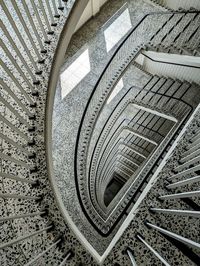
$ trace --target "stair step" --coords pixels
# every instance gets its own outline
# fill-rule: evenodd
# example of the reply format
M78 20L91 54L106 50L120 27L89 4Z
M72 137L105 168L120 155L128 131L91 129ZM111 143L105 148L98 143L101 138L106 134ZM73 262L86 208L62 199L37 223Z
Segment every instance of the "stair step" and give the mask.
M190 49L194 49L199 46L200 38L200 22L198 25L198 28L195 33L190 40L186 43L186 47Z
M196 49L195 49L193 54L198 57L200 57L200 48Z
M167 80L166 78L162 77L161 77L159 81L152 87L150 91L155 92L160 92L160 90Z
M192 261L188 257L188 255L180 251L177 245L174 245L174 242L169 241L169 240L165 235L160 233L156 229L151 229L147 227L141 223L137 223L137 221L132 221L132 228L131 235L135 236L137 233L141 234L143 238L148 244L152 248L170 265L174 265L176 264L174 256L169 256L169 254L173 254L175 253L179 254L178 260L181 265L191 265ZM134 237L128 247L134 251L134 257L136 261L137 265L145 265L143 266L152 265L161 265L159 258L153 254L151 250L135 237ZM163 222L163 225L159 223L159 226L163 227L167 224ZM125 260L121 265L129 265ZM166 221L166 214L161 219ZM158 224L156 220L156 215L154 224ZM167 219L168 220L171 218L169 215ZM153 221L155 219L152 217ZM167 229L170 230L172 229ZM160 222L160 218L159 221Z
M184 17L184 14L175 14L174 16L169 19L168 23L164 26L162 30L161 29L157 35L156 33L156 35L151 42L154 45L160 44L162 39L166 37L169 33L171 30L172 32L175 26L174 26L179 20L180 22L180 19Z
M200 100L199 85L194 83L190 84L188 84L189 88L186 92L182 98L185 101L194 107L198 105Z
M180 100L189 88L191 85L190 83L186 82L182 83L182 84L173 95L173 97L178 98L179 99L180 97Z
M153 76L151 80L142 88L146 90L139 91L141 92L136 96L135 100L136 99L138 101L139 101L145 97L147 95L148 91L150 91L156 83L158 83L160 79L156 74L155 76Z
M181 19L178 23L173 29L162 42L163 45L167 47L169 47L174 41L178 34L179 34L183 31L185 27L195 16L195 14L189 14L191 13L187 14L181 18Z
M173 79L169 78L168 78L164 85L160 88L159 93L166 94L167 94L168 91L170 91L170 89L173 85L175 82Z
M196 30L199 26L200 20L200 15L196 15L196 17L195 15L191 21L190 21L188 26L180 35L175 41L174 46L181 47L186 44L187 44L188 41L190 37Z
M180 86L181 86L182 82L178 80L176 80L171 86L167 92L166 93L167 96L171 96L177 91Z

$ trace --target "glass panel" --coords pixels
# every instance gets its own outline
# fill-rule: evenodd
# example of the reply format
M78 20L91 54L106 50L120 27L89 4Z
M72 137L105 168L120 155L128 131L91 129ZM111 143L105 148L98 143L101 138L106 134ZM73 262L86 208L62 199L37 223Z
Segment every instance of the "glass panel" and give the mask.
M91 69L90 66L89 52L87 48L67 69L60 75L61 85L61 91L62 99L67 95L68 95L73 88L77 86L82 79L89 73Z
M128 8L118 17L117 17L115 21L104 31L104 35L106 43L106 48L108 53L120 40L121 40L123 36L125 36L128 31L132 28L132 25Z

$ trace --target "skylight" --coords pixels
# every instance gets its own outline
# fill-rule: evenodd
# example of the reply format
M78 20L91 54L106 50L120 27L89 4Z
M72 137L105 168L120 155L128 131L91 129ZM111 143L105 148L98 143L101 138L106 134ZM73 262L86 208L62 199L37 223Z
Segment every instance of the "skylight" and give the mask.
M132 27L132 25L128 8L127 8L121 15L117 17L115 21L104 31L104 35L106 43L106 48L108 53L112 48L113 48Z
M91 70L90 66L89 53L88 49L86 49L67 69L60 75L61 85L61 91L62 99L68 95Z
M122 78L121 78L116 85L112 92L107 101L107 103L108 105L111 101L118 93L124 86Z

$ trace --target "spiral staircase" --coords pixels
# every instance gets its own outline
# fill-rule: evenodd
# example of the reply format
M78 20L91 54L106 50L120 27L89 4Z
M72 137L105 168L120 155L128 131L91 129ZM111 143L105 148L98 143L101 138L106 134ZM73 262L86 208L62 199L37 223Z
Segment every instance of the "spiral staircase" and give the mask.
M167 1L153 2L151 12L146 12L132 28L114 51L93 89L83 112L76 138L76 144L74 148L74 179L79 208L83 215L82 224L73 225L73 221L67 213L67 206L63 205L59 185L53 174L52 153L52 115L57 83L64 56L79 19L89 0L50 0L24 1L6 0L0 2L0 25L1 31L0 44L1 48L0 71L1 75L0 84L0 126L1 167L0 174L0 265L128 265L200 265L200 237L199 230L200 207L199 203L200 165L200 84L187 80L152 74L135 60L141 53L150 51L199 57L200 49L200 11L194 6L186 6L176 11L167 6ZM94 252L95 244L102 245L100 240L109 238L111 243L109 251L97 256L98 250ZM127 81L125 89L113 98L109 106L107 103L121 78ZM91 231L91 245L89 237L84 237L84 231L88 226ZM134 74L139 75L140 85L136 85Z

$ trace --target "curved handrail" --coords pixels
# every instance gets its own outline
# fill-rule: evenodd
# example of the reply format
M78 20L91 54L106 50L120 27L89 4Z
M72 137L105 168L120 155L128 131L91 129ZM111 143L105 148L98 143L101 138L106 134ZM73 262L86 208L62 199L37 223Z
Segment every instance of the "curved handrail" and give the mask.
M189 65L187 64L183 64L171 62L159 60L154 59L147 55L142 52L141 53L142 55L146 57L150 60L157 63L162 63L172 65L187 67L191 68L200 69L200 66Z
M48 88L46 104L45 111L45 137L46 159L47 165L48 175L52 189L54 192L57 203L62 215L64 219L72 230L76 235L77 237L82 243L93 255L93 256L97 258L97 254L93 247L89 243L77 228L71 219L64 205L53 173L54 171L53 167L52 150L52 118L54 102L55 94L60 71L66 51L79 19L89 1L90 0L79 0L75 1L61 34L56 50L53 60L50 74L50 78L48 84Z

